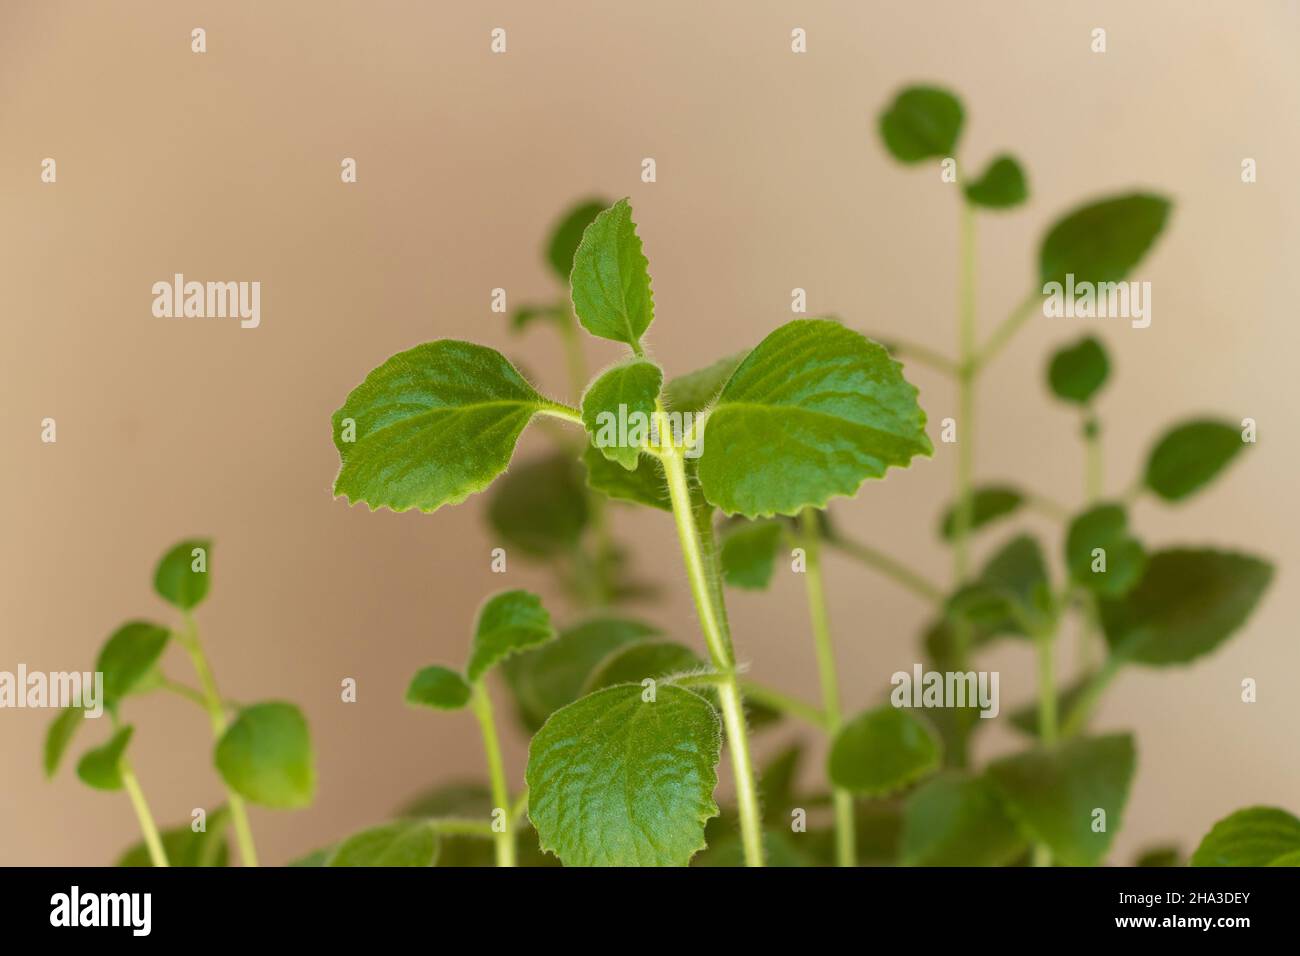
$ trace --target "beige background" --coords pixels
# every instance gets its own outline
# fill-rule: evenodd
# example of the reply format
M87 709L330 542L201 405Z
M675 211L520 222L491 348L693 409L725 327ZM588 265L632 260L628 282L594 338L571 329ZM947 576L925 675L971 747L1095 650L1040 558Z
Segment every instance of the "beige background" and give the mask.
M1154 433L1195 411L1258 419L1261 440L1225 480L1180 509L1140 503L1135 521L1147 541L1231 544L1275 557L1281 572L1261 611L1225 650L1187 670L1124 674L1099 716L1103 728L1136 728L1141 762L1115 860L1156 839L1191 844L1220 815L1251 802L1300 806L1296 642L1295 347L1300 16L1295 3L413 3L68 3L8 0L0 14L0 436L0 669L81 669L122 619L168 614L149 588L154 560L181 535L215 535L214 592L199 616L222 688L235 699L290 698L307 709L319 753L320 798L304 813L253 812L264 858L276 863L367 824L431 781L481 773L473 718L411 712L400 700L410 674L425 663L462 661L476 604L505 584L543 588L560 615L569 614L544 573L516 562L505 580L490 573L481 498L432 516L373 514L333 501L329 415L366 371L395 351L443 335L476 339L509 351L561 393L560 350L542 329L515 340L488 307L489 289L504 285L515 303L553 293L539 245L559 209L589 192L631 196L651 260L658 313L650 344L672 374L705 364L788 320L790 288L806 287L810 308L949 350L954 333L956 197L931 168L900 170L884 156L873 117L901 83L934 79L961 92L969 113L962 154L972 167L1009 148L1027 165L1033 197L1025 209L980 218L980 317L986 333L1027 290L1036 238L1058 213L1083 198L1140 185L1164 190L1178 201L1171 227L1138 276L1155 284L1152 328L1094 322L1113 352L1118 377L1103 398L1108 489L1127 487ZM47 712L0 710L0 863L106 863L137 835L127 799L39 773ZM979 396L978 471L1079 502L1083 471L1074 415L1044 399L1043 356L1086 324L1035 319L992 368ZM836 559L829 568L832 614L849 707L864 707L893 670L910 667L925 608L889 583ZM204 716L182 700L158 697L132 703L137 771L162 821L219 799ZM941 579L950 569L933 524L952 487L951 445L837 508L845 525ZM783 573L772 593L732 597L736 642L758 678L812 697L817 684L798 580ZM152 318L150 285L179 271L192 278L263 282L263 327ZM685 641L699 642L667 517L618 512L618 534L644 537L637 565L665 586L665 599L643 612ZM1033 693L1026 651L1016 646L992 655L1008 708ZM921 367L909 367L933 423L955 411L949 383ZM1001 725L978 741L981 759L1013 745ZM491 27L509 29L509 54L488 54ZM519 776L526 742L512 734L506 758ZM338 182L343 156L359 160L359 184ZM808 29L809 53L789 53L791 27ZM1244 676L1259 679L1258 704L1237 701ZM342 677L359 680L360 702L339 703ZM39 443L42 417L58 418L58 444ZM657 158L659 182L639 183L641 157ZM1092 27L1108 29L1109 53L1089 52ZM45 156L58 159L58 185L38 182ZM209 53L189 52L192 27L206 27ZM1239 162L1256 158L1260 182L1242 185ZM613 358L612 344L590 344L593 363Z

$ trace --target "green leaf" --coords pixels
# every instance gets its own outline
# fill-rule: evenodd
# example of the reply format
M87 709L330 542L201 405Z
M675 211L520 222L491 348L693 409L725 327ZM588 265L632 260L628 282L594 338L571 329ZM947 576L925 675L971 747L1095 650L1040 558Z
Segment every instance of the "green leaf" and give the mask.
M77 766L78 777L89 786L103 790L117 790L123 787L120 765L123 756L133 734L133 726L127 725L118 729L107 743L84 754Z
M582 458L587 470L587 485L592 489L614 499L645 505L667 511L673 510L662 466L657 459L650 456L641 456L634 471L629 471L606 458L598 449L588 445Z
M160 834L169 867L225 867L229 865L229 847L225 831L229 821L229 811L224 805L207 814L204 830L196 832L189 823L162 830ZM114 865L120 867L148 867L153 865L148 849L143 841L138 841L122 854Z
M1053 356L1048 367L1048 380L1051 390L1059 399L1086 406L1106 381L1109 373L1109 359L1101 342L1093 336L1085 336L1073 345L1061 348Z
M635 684L639 686L644 679L651 678L657 681L668 677L699 670L704 664L696 653L683 645L670 641L646 641L628 645L613 651L591 674L584 689L587 694L620 684Z
M506 660L501 668L515 699L521 720L530 733L535 732L553 712L578 699L589 676L596 667L617 649L661 634L654 626L633 619L604 616L591 619L567 628L554 640Z
M303 715L295 705L283 702L266 702L243 708L216 745L215 763L224 780L229 786L252 802L274 808L295 808L310 805L315 795L316 775L309 731Z
M53 777L73 736L83 720L85 711L81 706L70 706L62 709L59 714L50 724L46 735L44 747L44 768L47 778Z
M325 865L332 867L432 867L438 855L438 838L431 826L425 821L398 821L369 828L343 840Z
M992 485L974 489L972 493L970 525L968 531L972 532L1016 511L1025 503L1025 497L1019 490L1009 486ZM943 539L951 541L955 538L957 517L957 507L955 503L947 509L941 521L940 532Z
M1094 673L1086 672L1063 687L1057 688L1057 714L1063 717L1071 713L1092 681ZM1010 723L1018 730L1033 737L1038 736L1040 727L1039 716L1039 705L1037 700L1032 700L1024 705L1015 709L1009 716Z
M461 709L468 704L473 690L460 673L445 667L435 665L421 669L413 678L406 693L407 704L449 710Z
M1081 586L1099 595L1117 598L1129 591L1141 580L1146 564L1146 555L1141 543L1128 533L1127 514L1122 504L1099 504L1078 515L1070 524L1065 545L1065 558L1072 579ZM1094 571L1094 549L1104 550L1105 569Z
M596 216L586 230L573 258L573 267L569 278L574 309L581 324L593 335L626 343L639 351L640 338L652 322L654 313L653 296L648 266L627 199L622 199Z
M642 687L623 685L596 692L556 712L532 739L526 773L529 790L529 814L543 849L554 853L568 866L686 865L704 845L704 824L719 812L712 795L716 786L721 737L719 720L712 706L702 697L673 685L658 686L653 702L642 701Z
M899 790L939 768L942 744L923 720L902 709L886 705L861 714L844 725L835 736L828 761L828 776L836 786L869 796L878 797Z
M1091 866L1101 862L1120 827L1136 762L1132 735L1120 734L1102 737L1070 739L1054 747L1037 749L993 762L988 769L988 775L1028 838L1049 845L1055 862L1069 866ZM1105 831L1094 832L1094 820L1101 821L1097 809L1105 812Z
M543 319L563 323L567 317L565 307L558 305L525 305L514 311L511 317L510 324L511 331L520 332L539 319Z
M721 359L702 369L676 377L668 382L664 389L665 403L671 410L682 413L699 413L711 405L736 369L749 353L740 352Z
M984 778L947 770L922 784L908 796L905 804L901 855L904 866L1000 866L1009 864L1023 852L1026 844L990 783Z
M789 813L794 808L797 782L805 751L804 743L796 741L779 750L762 768L759 775L760 804L767 824L777 826L787 824L790 819Z
M353 503L364 502L372 509L386 507L398 512L416 508L426 512L458 502L486 488L508 465L518 438L534 414L549 405L499 352L476 344L440 339L394 355L371 372L333 415L334 441L342 462L333 490Z
M1273 566L1267 562L1247 555L1209 550L1175 549L1152 554L1139 584L1121 598L1100 600L1102 626L1113 652L1134 663L1158 666L1187 663L1214 650L1246 622L1272 579Z
M547 557L571 551L577 544L589 520L588 500L581 467L568 452L558 451L544 457L525 462L510 469L491 489L488 510L488 519L493 529L508 544L534 556Z
M486 784L475 781L454 781L439 785L421 793L404 803L395 813L398 818L475 817L489 818L493 807L490 789Z
M1207 420L1191 420L1170 429L1152 450L1148 458L1144 478L1145 485L1166 501L1173 502L1182 500L1209 483L1229 464L1244 447L1240 431L1229 423Z
M587 228L610 203L602 199L589 199L577 204L567 211L554 228L547 245L546 260L561 282L568 286L576 252Z
M466 675L470 683L476 683L497 663L515 653L551 640L555 635L549 615L536 595L523 590L512 590L496 594L483 605L478 614Z
M1056 616L1047 569L1039 543L1029 535L1020 535L1010 541L994 554L975 581L960 590L949 599L948 610L951 616L969 621L976 631L992 634L1007 633L1029 636L1050 632Z
M954 155L963 124L964 113L960 102L952 93L934 87L914 86L901 91L890 106L880 117L880 132L889 151L899 161L910 164L929 158L946 158Z
M297 868L316 868L326 866L337 846L331 845L310 852L289 862L286 866Z
M606 371L590 384L583 396L581 406L582 419L593 444L606 457L630 471L636 469L642 449L650 439L649 428L663 381L663 372L655 363L642 359L633 359L614 366Z
M806 506L823 507L833 495L853 495L865 479L882 477L889 466L906 466L913 456L933 453L915 388L904 379L900 367L881 346L835 322L824 320L794 320L771 333L747 356L727 382L708 417L698 474L705 499L729 514L739 513L751 518L796 514Z
M726 583L732 586L752 590L762 590L767 588L772 578L783 531L782 526L776 522L745 522L729 528L724 534L720 554L722 570Z
M1294 855L1300 852L1300 819L1286 811L1275 807L1255 806L1237 811L1216 823L1197 848L1190 861L1192 866L1227 866L1248 867L1278 865L1280 858L1287 857L1286 865L1300 865Z
M1010 155L1002 155L993 160L978 180L966 185L965 193L970 203L987 208L1002 209L1019 205L1028 199L1028 186L1021 165Z
M95 670L103 673L103 690L104 702L107 707L115 708L122 698L138 689L142 689L165 649L171 633L161 626L143 621L131 621L112 634L100 652Z
M193 539L180 542L165 554L159 562L155 571L154 584L156 592L175 607L188 612L202 602L208 593L210 581L208 563L211 556L212 543L210 539Z
M1133 865L1137 867L1149 868L1164 867L1176 867L1182 865L1181 853L1178 847L1174 845L1157 845L1143 850L1135 859Z
M1122 281L1146 254L1165 225L1170 209L1169 200L1159 196L1135 193L1094 202L1073 210L1054 225L1043 240L1039 255L1039 278L1044 285L1050 282L1065 283L1067 274L1073 275L1075 285L1084 282L1098 283Z

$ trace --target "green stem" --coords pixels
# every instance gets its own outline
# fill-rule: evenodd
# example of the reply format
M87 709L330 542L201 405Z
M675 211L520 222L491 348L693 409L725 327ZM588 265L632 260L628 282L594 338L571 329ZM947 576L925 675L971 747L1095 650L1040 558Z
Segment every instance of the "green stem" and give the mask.
M1053 651L1054 634L1038 634L1035 639L1038 655L1038 703L1039 737L1043 746L1051 748L1057 741L1057 703L1054 672ZM1051 848L1044 844L1039 844L1034 847L1033 862L1035 866L1051 866Z
M827 732L833 739L842 722L839 688L820 561L820 538L816 509L806 508L801 513L801 538L805 553L805 587L817 661ZM836 838L836 857L838 867L852 867L856 865L856 840L853 801L849 791L835 786L833 792Z
M125 757L119 761L119 774L133 806L153 867L166 867L170 865L157 827L139 783Z
M1096 503L1102 495L1104 483L1103 474L1103 464L1100 429L1100 424L1094 413L1089 412L1084 424L1084 431L1086 462L1085 471L1085 496L1089 504Z
M1102 666L1092 677L1076 699L1072 707L1062 723L1061 732L1062 737L1070 737L1077 733L1086 725L1102 695L1124 664L1122 656L1113 654L1106 659Z
M881 343L896 358L911 359L951 376L956 376L959 371L958 363L943 355L936 350L891 336L874 334L869 337Z
M226 732L227 720L223 701L219 693L209 664L200 641L196 624L191 615L186 614L184 618L184 628L176 634L177 639L187 651L201 686L204 706L207 710L214 738L219 741ZM245 866L256 867L258 862L255 846L243 798L227 785L227 801L242 861Z
M976 353L968 358L973 373L982 370L1036 311L1041 300L1037 290L1031 290L1025 298L997 328L986 344Z
M480 726L489 772L494 809L499 808L508 815L511 807L502 757L491 701L484 682L480 680L473 685L472 708ZM516 863L515 843L512 823L507 818L505 828L494 833L497 867L514 867Z
M741 680L740 685L745 698L767 706L789 716L800 719L821 730L826 731L828 726L826 715L820 710L790 695L750 680ZM717 684L722 678L718 677L707 681L711 684Z
M825 539L826 543L837 550L869 566L888 577L928 602L937 604L943 601L943 591L923 576L895 559L863 543L848 539L837 533Z
M717 688L733 769L745 859L748 866L762 866L764 861L759 803L744 714L742 697L735 674L730 637L714 575L716 571L711 556L705 554L690 495L684 460L679 449L667 446L658 453L664 467L681 549L700 623L714 666L723 673ZM664 428L663 435L672 433Z

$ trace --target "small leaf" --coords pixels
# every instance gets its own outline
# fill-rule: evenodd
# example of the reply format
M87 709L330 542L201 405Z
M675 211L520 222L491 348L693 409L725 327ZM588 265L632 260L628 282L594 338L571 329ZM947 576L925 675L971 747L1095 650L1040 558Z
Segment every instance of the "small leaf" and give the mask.
M449 710L461 709L468 704L472 691L471 687L459 673L446 667L434 665L421 669L413 678L406 693L407 704Z
M790 810L794 808L797 782L805 751L804 743L796 741L776 752L761 769L759 777L760 804L763 810L765 821L770 825L780 825L790 820Z
M1036 540L1028 535L1019 535L996 552L973 583L961 589L949 599L948 608L950 616L969 621L976 630L991 633L1007 633L1029 636L1050 632L1056 618L1050 582L1041 549Z
M608 459L597 449L589 444L582 457L587 470L587 485L592 489L614 499L645 505L667 511L673 510L662 466L657 459L650 456L641 456L634 471L629 471Z
M548 404L501 354L483 346L451 340L439 340L396 354L372 371L333 415L334 441L342 462L333 490L353 503L364 502L372 509L386 507L398 512L415 508L429 512L485 489L508 465L519 436L534 414Z
M1109 372L1109 361L1106 351L1098 339L1092 336L1085 336L1072 346L1063 347L1052 356L1048 371L1048 382L1053 393L1063 400L1082 405L1088 404L1107 379Z
M773 575L778 551L781 543L783 530L779 522L762 522L745 522L728 529L723 538L720 556L724 579L731 586L753 590L767 589Z
M115 708L122 698L136 690L141 689L163 653L170 637L170 632L161 626L143 621L133 621L124 625L111 635L100 652L95 670L103 673L103 693L105 706Z
M1175 502L1184 499L1210 482L1229 464L1244 447L1240 431L1230 424L1208 420L1191 420L1170 429L1155 446L1148 457L1144 478L1146 486L1167 502Z
M286 866L296 868L316 868L326 866L337 846L328 846L310 852L289 862Z
M1051 282L1065 283L1067 274L1073 275L1075 285L1084 282L1097 283L1122 281L1146 254L1165 225L1170 209L1170 202L1162 197L1143 194L1130 194L1094 202L1071 211L1054 225L1042 242L1039 255L1039 278L1044 285Z
M554 853L568 866L686 865L704 845L704 823L719 812L714 800L721 740L719 720L712 706L699 695L672 685L658 686L654 702L643 701L641 686L625 685L601 690L555 712L531 741L526 776L529 792L529 814L543 849Z
M208 562L211 556L212 543L210 539L193 539L180 542L165 554L156 567L154 582L156 592L174 606L182 610L191 610L205 599L210 585ZM194 552L201 551L201 555Z
M705 499L728 514L742 514L750 518L798 514L805 506L823 507L834 495L854 495L865 478L881 478L889 466L906 466L915 455L930 455L933 449L925 432L925 415L916 402L917 390L903 378L900 365L879 345L831 320L794 320L771 333L744 360L729 379L707 419L703 456L699 459L698 474Z
M991 486L974 489L971 496L971 513L969 531L972 532L1016 511L1024 504L1025 497L1019 490L1008 486ZM944 514L941 523L940 533L945 540L953 540L956 532L957 514L957 507L954 503Z
M310 805L315 795L316 773L307 723L297 706L282 702L266 702L243 708L218 742L215 752L215 764L229 786L252 802L274 808L294 808Z
M587 493L584 487L582 468L569 453L561 451L514 466L492 487L487 515L492 527L506 543L534 556L545 557L572 550L577 544L588 522L589 514Z
M511 317L510 323L511 331L520 332L538 320L548 320L561 323L566 319L566 311L564 307L556 305L525 305L514 311Z
M523 590L512 590L496 594L483 605L478 614L466 675L470 683L477 683L490 668L510 655L551 640L555 635L549 615L536 595Z
M1132 589L1142 577L1146 564L1146 555L1141 543L1128 533L1127 514L1123 506L1116 504L1101 504L1091 508L1076 517L1070 524L1065 547L1065 558L1072 579L1081 586L1099 595L1117 598ZM1105 552L1105 571L1094 571L1094 550L1100 548Z
M1237 811L1216 823L1197 848L1190 861L1192 867L1225 866L1248 867L1276 865L1280 858L1293 857L1285 862L1293 866L1300 864L1294 857L1300 850L1300 819L1286 811L1276 807L1256 806Z
M1001 866L1009 864L1024 851L1025 841L1008 815L994 789L985 778L947 771L922 784L908 796L905 805L901 855L904 866Z
M942 89L914 85L901 91L890 106L880 117L880 132L889 151L899 161L910 164L929 158L946 158L954 155L963 124L964 115L960 101L952 94Z
M1273 565L1248 555L1208 550L1177 549L1153 553L1137 586L1119 599L1103 599L1100 603L1102 625L1113 652L1131 662L1153 666L1187 663L1214 650L1246 622L1272 579Z
M1173 845L1157 845L1143 850L1134 861L1133 866L1138 867L1148 868L1169 867L1177 867L1182 865L1181 853L1178 847Z
M546 260L561 282L568 286L575 255L586 230L599 214L611 204L603 199L590 199L579 203L567 211L554 228L547 245Z
M160 834L169 867L225 867L229 865L229 847L225 831L229 821L229 810L222 805L207 814L204 830L196 832L189 823L162 830ZM114 865L120 867L149 867L153 865L147 846L140 840L122 854Z
M942 747L937 737L921 719L904 710L885 705L861 714L843 726L834 738L828 762L829 777L835 785L867 796L878 797L899 790L939 768Z
M1051 748L1042 748L995 761L988 767L988 774L1013 816L1030 839L1049 845L1056 863L1068 866L1091 866L1101 862L1120 827L1136 762L1132 736L1125 734L1091 738L1073 738ZM1093 832L1097 809L1105 812L1105 831Z
M569 277L574 310L581 324L593 335L626 343L638 351L640 339L653 320L653 296L648 266L627 199L622 199L598 215L587 228L573 259L573 267Z
M664 389L665 403L671 410L682 413L699 413L711 405L748 352L742 352L723 358L702 369L676 377L668 382Z
M599 665L589 678L584 689L587 694L620 684L639 684L648 677L657 680L698 670L704 665L697 654L687 647L672 641L646 641L629 645L614 651Z
M456 781L436 786L405 802L395 813L398 818L475 817L489 818L492 810L491 793L488 785L475 781Z
M965 193L970 203L987 208L1002 209L1019 205L1028 198L1028 186L1023 170L1015 159L1008 155L1002 155L993 160L979 179L966 185Z
M606 371L590 384L583 396L581 406L582 419L594 446L606 457L630 471L636 469L642 448L650 439L649 428L663 382L663 372L655 363L642 359L634 359L614 366ZM644 423L638 436L637 421Z
M612 653L618 649L661 634L654 626L633 619L603 616L591 619L565 629L556 639L507 659L502 666L503 674L513 694L523 723L530 733L535 732L552 713L582 696L583 688L591 672Z
M438 838L431 826L425 821L398 821L369 828L349 837L339 845L325 865L331 867L432 867L438 855Z
M73 736L83 720L85 712L83 708L78 706L70 706L62 709L59 714L50 724L46 735L44 747L44 768L47 778L53 777Z
M133 733L133 726L127 725L118 729L107 743L84 754L77 765L77 775L83 782L94 788L104 790L117 790L123 787L120 764Z

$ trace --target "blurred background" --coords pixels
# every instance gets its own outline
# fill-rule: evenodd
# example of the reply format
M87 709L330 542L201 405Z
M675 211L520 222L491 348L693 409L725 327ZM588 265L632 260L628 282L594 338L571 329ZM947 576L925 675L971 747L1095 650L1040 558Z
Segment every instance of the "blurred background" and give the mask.
M1149 544L1224 544L1273 558L1280 570L1258 614L1220 652L1185 669L1124 672L1099 712L1098 728L1136 730L1140 764L1113 862L1157 841L1194 842L1227 811L1258 802L1300 808L1295 475L1297 469L1295 375L1300 127L1300 13L1295 3L708 3L147 2L104 4L10 0L0 13L0 251L4 344L0 351L0 671L88 669L107 634L131 616L175 620L150 588L155 560L182 536L213 535L212 593L198 617L221 688L233 699L288 698L306 709L318 753L319 799L306 812L251 811L263 859L278 864L379 819L432 782L485 776L472 716L414 711L401 700L411 673L430 662L463 663L477 604L507 585L540 589L561 622L575 614L545 570L518 560L492 575L484 495L432 515L373 513L334 500L330 414L368 370L394 352L436 337L474 338L514 356L553 394L569 397L560 344L544 327L515 338L489 306L491 289L504 286L512 306L556 295L541 247L558 214L585 195L630 196L653 271L657 317L647 343L672 376L754 343L790 316L791 289L806 288L810 314L834 312L854 327L912 339L951 354L955 340L957 196L932 165L902 169L885 156L874 119L899 86L920 80L952 87L967 105L962 161L973 170L1009 150L1029 172L1030 203L979 219L978 312L983 336L1029 291L1039 236L1061 212L1088 198L1144 186L1175 199L1171 223L1135 278L1153 282L1153 325L1032 319L982 381L975 467L980 480L1004 479L1078 506L1084 481L1076 414L1047 396L1044 363L1053 347L1095 330L1113 354L1113 380L1102 395L1107 490L1116 495L1136 478L1150 443L1169 423L1196 413L1258 420L1259 440L1221 480L1180 508L1142 500L1133 520ZM69 767L43 780L40 749L51 711L0 710L0 864L107 864L139 835L126 797L86 790ZM957 412L950 382L912 363L937 453L835 505L843 527L945 582L952 568L935 526L952 493L953 446L937 443L937 422ZM928 609L889 581L828 554L830 608L848 711L871 704L893 670L910 669ZM130 702L135 770L163 824L220 800L205 714L178 698L155 695ZM816 673L799 579L779 572L772 592L730 594L736 644L756 678L815 700ZM680 640L701 647L669 516L613 508L613 528L661 596L633 610ZM262 327L153 318L151 285L178 272L194 279L262 282ZM979 666L1001 670L1003 712L1033 696L1030 650L1012 643ZM980 762L1017 744L998 720L975 743ZM527 740L511 730L505 759L520 780ZM619 354L613 343L587 341L593 369ZM1007 538L1010 526L978 536L977 558ZM1060 537L1045 519L1028 519L1055 555ZM492 28L507 29L507 54L489 53ZM1258 703L1239 702L1242 678L1258 680ZM357 159L358 183L340 183L342 158ZM40 183L43 158L57 159L58 184ZM40 443L42 418L57 419L57 444ZM1258 183L1240 182L1244 157L1258 161ZM807 30L807 54L790 53L794 27ZM192 28L207 30L207 53L190 52ZM640 182L644 157L657 160L657 183ZM358 681L357 703L340 702L345 677ZM1107 52L1090 52L1093 28L1107 30ZM794 727L763 738L763 751L798 733Z

